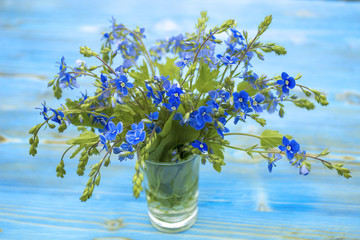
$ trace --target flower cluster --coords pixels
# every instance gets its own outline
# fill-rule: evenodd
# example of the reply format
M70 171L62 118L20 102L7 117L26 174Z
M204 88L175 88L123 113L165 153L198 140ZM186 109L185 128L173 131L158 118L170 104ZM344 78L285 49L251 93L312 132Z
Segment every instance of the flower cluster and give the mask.
M308 158L319 160L329 169L335 168L341 176L350 177L350 171L339 165L334 165L318 157L329 153L325 151L317 157L313 157L300 150L300 145L294 140L275 131L264 130L260 136L230 131L229 123L242 124L251 120L265 127L264 112L277 113L283 118L285 105L290 103L309 110L314 108L314 104L307 99L297 97L293 90L296 86L308 97L314 95L316 101L322 105L327 105L326 97L318 91L299 84L300 75L293 77L287 73L279 71L279 75L272 77L256 74L253 69L252 60L255 56L264 61L264 53L273 52L279 55L287 53L284 48L274 43L262 43L258 41L273 19L269 15L259 26L257 34L251 39L247 32L236 29L234 20L228 20L219 26L206 30L207 15L203 12L197 24L197 32L177 35L170 38L157 41L155 45L148 50L143 41L146 37L144 28L130 29L112 19L110 30L102 35L103 45L98 53L85 46L80 48L80 53L85 57L97 58L99 65L88 66L81 59L74 68L68 66L62 56L58 73L48 85L53 87L55 97L60 98L63 90L79 88L78 77L93 79L96 90L94 94L82 93L79 99L72 100L68 98L65 104L57 109L47 107L45 102L39 110L45 121L31 129L30 154L35 155L38 142L37 132L42 126L57 127L50 122L56 122L60 133L71 125L77 126L81 135L68 141L70 147L78 147L71 158L80 153L78 169L78 174L83 175L89 157L103 153L103 158L91 167L90 178L91 178L80 200L85 201L91 196L94 186L100 183L100 167L109 165L112 153L121 161L135 159L134 194L137 198L142 190L141 183L143 177L140 171L147 159L177 163L194 154L200 155L204 164L207 160L219 172L224 164L224 148L230 148L244 151L250 155L259 154L267 160L270 173L277 162L285 155L292 165L298 168L301 175L307 175L310 171L310 164ZM233 147L226 138L231 135L246 137L254 137L260 139L260 144L247 148ZM65 174L63 158L57 168L58 177ZM226 32L229 37L224 41L218 39L217 35ZM217 46L223 43L227 46L223 51Z

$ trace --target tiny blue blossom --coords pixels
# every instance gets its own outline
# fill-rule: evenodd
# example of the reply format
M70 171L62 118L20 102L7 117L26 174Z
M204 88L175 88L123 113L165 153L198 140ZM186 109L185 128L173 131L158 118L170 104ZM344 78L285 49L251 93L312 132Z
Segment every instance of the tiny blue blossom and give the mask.
M113 80L112 83L115 83L117 90L125 96L128 95L128 88L132 88L135 86L132 83L128 82L128 80L126 76L124 75L120 75L120 77Z
M249 95L246 91L242 90L243 91L233 93L234 107L237 109L242 108L240 109L246 110L248 107Z
M282 85L282 90L285 94L289 93L289 89L293 89L296 85L294 78L289 76L287 73L283 72L281 75L282 79L277 81L277 84Z
M123 131L123 126L122 122L119 122L115 127L115 124L111 121L109 121L108 126L108 130L105 134L105 138L110 141L111 141L115 140L117 135Z
M118 147L113 148L114 155L115 154L120 154L118 159L119 159L120 162L127 159L132 159L134 158L134 154L126 155L128 156L123 156L122 153L127 152L133 152L134 150L134 149L131 144L126 143L122 143L119 149Z
M270 173L272 172L272 168L275 167L276 167L275 162L281 159L283 157L280 154L276 153L268 153L268 157L271 159L273 159L273 161L270 161L269 159L268 168L268 169Z
M199 149L200 151L204 153L204 152L208 151L208 147L206 143L200 142L199 140L196 140L190 144L195 148Z
M51 121L55 122L59 124L61 124L65 115L64 114L62 111L58 110L58 111L51 108L49 108L54 114L54 115L51 119Z
M125 138L128 143L132 145L136 145L140 142L142 142L144 141L146 136L146 132L144 130L144 124L142 121L138 124L133 123L131 127L132 129L133 130L129 130L127 133Z
M279 148L281 151L285 151L288 159L290 160L293 159L294 155L300 150L300 145L293 139L290 141L284 136L282 141L283 145L280 145Z
M262 102L265 100L265 96L261 94L256 94L254 98L255 99L250 98L250 103L255 112L261 113L263 110L260 104Z

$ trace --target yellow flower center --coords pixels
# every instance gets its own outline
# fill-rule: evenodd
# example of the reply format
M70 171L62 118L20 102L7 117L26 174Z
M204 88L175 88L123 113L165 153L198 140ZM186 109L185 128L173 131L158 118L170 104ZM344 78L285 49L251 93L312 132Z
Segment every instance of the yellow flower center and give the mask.
M289 83L288 79L287 81L286 79L285 84L288 85Z
M253 103L254 106L257 106L258 103L254 100Z
M171 107L172 110L176 110L176 107L174 106Z
M121 84L121 87L125 87L125 83L123 81Z
M239 102L243 102L243 99L241 98L239 98Z
M288 146L285 148L290 151L292 149L290 148L292 147Z
M200 148L203 148L203 144L200 144Z
M177 97L179 96L178 93L175 93L174 96Z

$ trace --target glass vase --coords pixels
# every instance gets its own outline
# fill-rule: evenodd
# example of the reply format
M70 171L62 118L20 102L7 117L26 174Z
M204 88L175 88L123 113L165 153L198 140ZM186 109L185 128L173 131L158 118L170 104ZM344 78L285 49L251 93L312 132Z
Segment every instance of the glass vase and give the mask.
M189 229L196 221L198 209L198 193L199 167L200 157L196 156L191 156L190 158L184 161L176 163L153 162L149 160L145 161L146 166L146 170L144 170L145 179L144 180L144 187L146 195L148 207L148 213L151 222L154 227L163 232L171 233L180 232Z

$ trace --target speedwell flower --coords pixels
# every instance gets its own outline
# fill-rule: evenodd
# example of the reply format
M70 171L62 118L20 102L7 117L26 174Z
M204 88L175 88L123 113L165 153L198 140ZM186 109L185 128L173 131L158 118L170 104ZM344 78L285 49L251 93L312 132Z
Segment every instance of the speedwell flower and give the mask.
M282 141L283 145L280 145L279 148L281 151L285 151L288 159L290 160L293 159L294 155L300 150L300 145L293 139L290 141L284 136Z
M199 140L196 140L190 144L195 148L199 149L200 151L204 153L204 152L208 151L208 147L206 143L200 142Z
M242 90L243 91L233 93L234 107L237 109L242 108L240 109L246 110L248 107L249 95L246 91Z
M250 98L250 102L252 107L255 111L256 112L261 113L263 110L261 106L262 105L258 105L265 100L265 96L261 94L256 94L254 98L255 99Z
M128 80L126 76L124 75L120 75L120 77L113 80L112 83L115 83L117 90L125 96L128 95L128 88L132 88L135 86L132 83L128 82Z
M285 94L289 93L289 89L293 89L296 85L294 78L289 76L287 73L284 72L281 74L282 80L278 80L277 83L280 85L282 85L282 90Z
M105 134L105 138L110 141L111 141L115 140L117 135L123 131L123 126L122 122L119 122L115 127L115 124L111 121L109 121L108 126L108 130Z
M128 131L126 135L126 140L129 144L133 145L137 145L139 142L143 142L144 141L146 136L146 132L144 130L144 124L142 121L138 124L133 123L131 127L133 129L129 131Z

